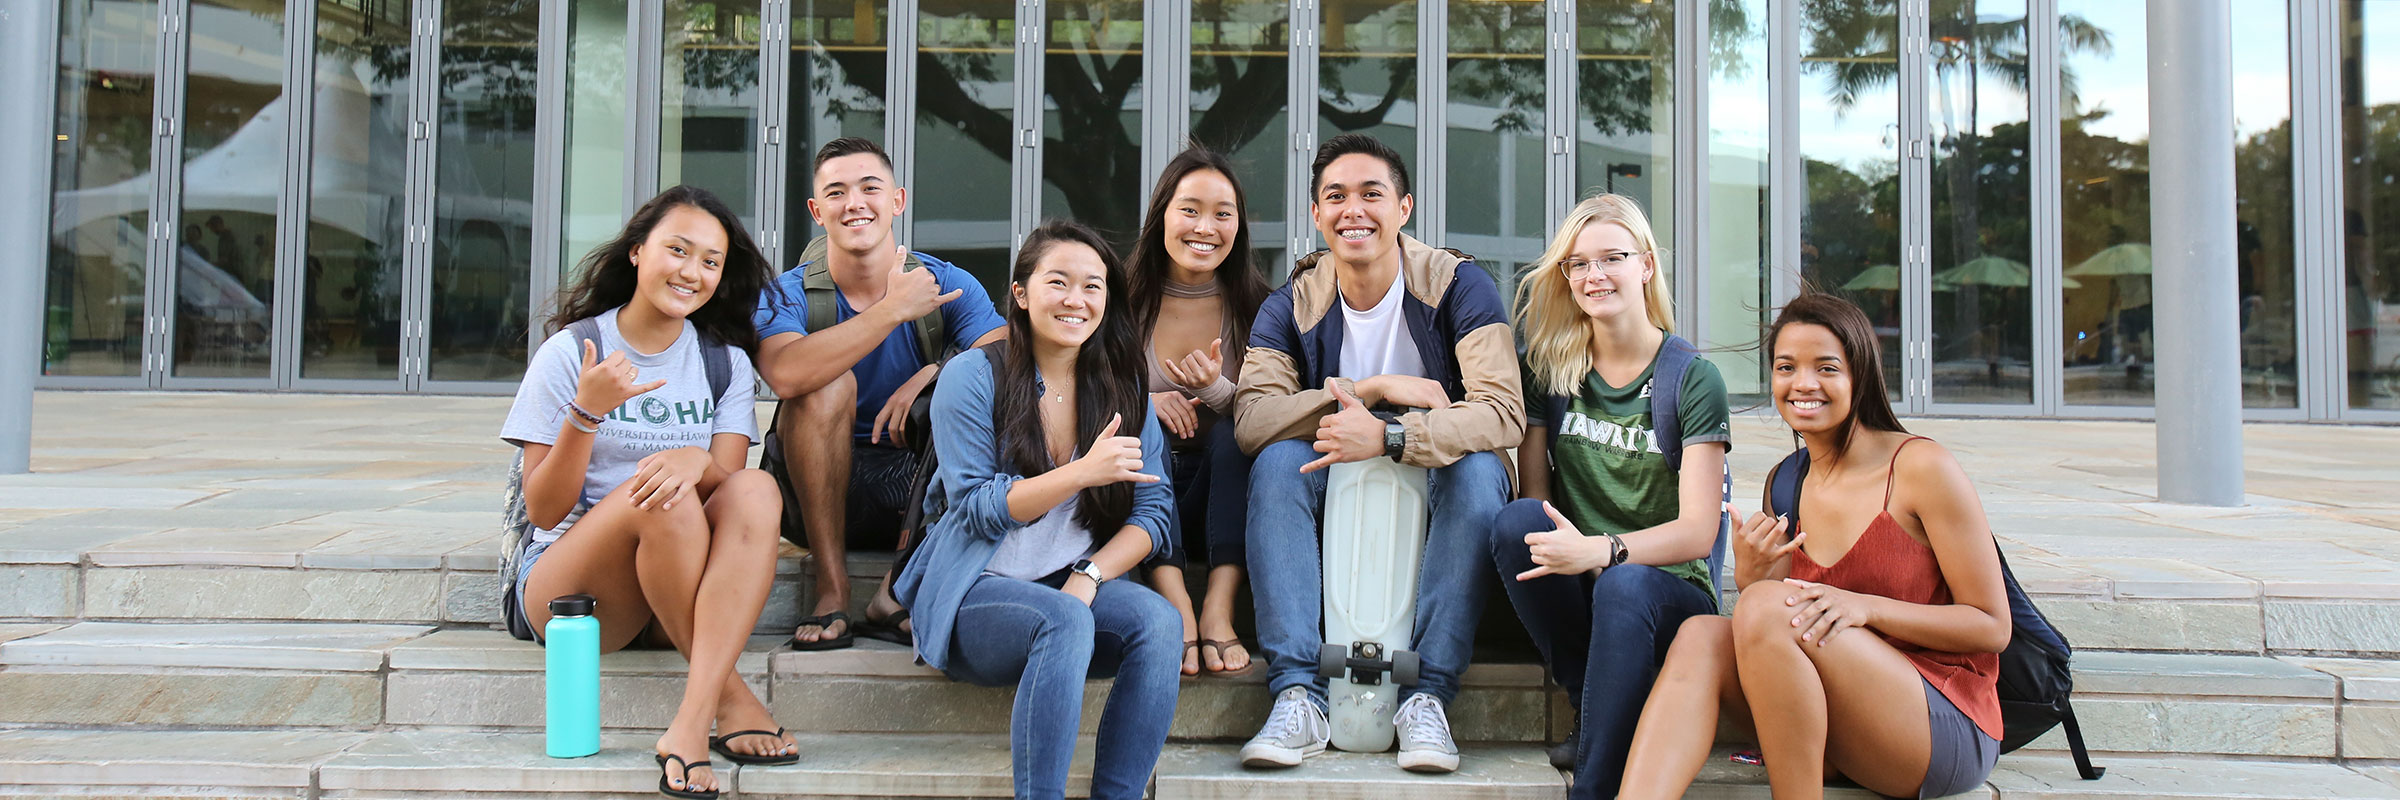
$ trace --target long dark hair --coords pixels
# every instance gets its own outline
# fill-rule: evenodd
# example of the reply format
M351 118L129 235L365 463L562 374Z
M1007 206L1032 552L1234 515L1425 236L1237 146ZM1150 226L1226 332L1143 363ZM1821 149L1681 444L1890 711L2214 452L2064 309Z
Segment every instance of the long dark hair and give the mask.
M580 320L593 317L628 303L636 291L637 268L630 258L669 211L687 206L712 215L725 229L729 243L717 286L710 299L687 317L701 333L722 343L738 347L754 357L758 341L753 315L762 292L774 291L775 271L737 217L723 201L706 189L680 184L662 192L637 209L616 237L594 248L578 262L576 283L567 290L557 312L547 321L552 333Z
M1271 290L1259 271L1248 224L1246 196L1228 158L1215 151L1194 143L1167 163L1151 196L1130 263L1131 317L1145 339L1155 326L1172 262L1165 241L1164 220L1183 178L1202 170L1215 170L1232 186L1235 196L1237 224L1230 248L1214 274L1230 321L1227 348L1238 354L1245 345L1257 312Z
M1137 328L1126 310L1130 294L1123 263L1104 238L1092 229L1076 222L1051 220L1034 230L1024 241L1012 267L1011 284L1023 286L1043 257L1056 247L1082 244L1097 253L1105 268L1106 298L1096 331L1081 346L1076 358L1076 440L1078 448L1094 440L1113 414L1121 416L1120 435L1137 435L1146 421L1148 374ZM1041 422L1033 353L1034 339L1029 310L1009 301L1007 315L1007 345L994 367L994 420L1001 460L1019 475L1043 474L1058 465L1051 464ZM1081 490L1076 521L1101 538L1111 535L1132 514L1133 484L1121 482Z
M1838 295L1809 288L1782 308L1763 340L1764 353L1771 363L1779 334L1789 325L1808 324L1824 327L1836 337L1853 380L1850 413L1833 433L1834 452L1827 455L1837 459L1845 453L1856 430L1862 427L1871 430L1906 433L1890 403L1885 384L1879 341L1871 321L1856 305Z

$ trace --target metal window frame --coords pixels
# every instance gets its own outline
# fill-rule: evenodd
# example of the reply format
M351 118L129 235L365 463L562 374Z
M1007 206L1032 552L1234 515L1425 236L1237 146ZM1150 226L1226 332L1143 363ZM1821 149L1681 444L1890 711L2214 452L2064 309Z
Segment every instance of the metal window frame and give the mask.
M2064 349L2062 144L2060 136L2062 87L2059 71L2063 62L2058 34L2058 0L2027 0L2027 53L2030 82L2028 118L2030 171L2030 279L2033 403L2027 414L2050 417L2059 416L2063 405Z
M788 164L792 152L801 148L790 142L790 0L762 0L757 112L759 116L758 146L754 162L754 204L758 220L753 236L768 264L779 267L784 264L786 225L790 208Z
M913 187L917 152L914 124L916 113L918 46L918 0L890 0L886 41L886 71L885 148L894 161L895 181L899 187ZM903 241L914 241L916 214L905 210L894 219L894 234Z
M569 257L564 240L568 110L568 52L572 45L568 29L571 8L569 3L544 3L541 8L537 36L535 153L533 249L530 267L526 337L528 362L546 337L547 318L555 309Z
M1769 0L1769 159L1772 166L1770 176L1770 258L1768 268L1772 302L1769 313L1798 296L1800 285L1800 253L1799 218L1805 203L1804 177L1799 153L1798 94L1800 51L1799 0Z
M1289 56L1287 108L1287 178L1285 182L1287 229L1286 258L1278 260L1268 278L1272 284L1283 282L1298 259L1315 251L1315 231L1311 210L1313 191L1309 184L1318 131L1319 59L1323 21L1320 16L1319 0L1291 0L1289 23Z
M1416 0L1418 7L1416 91L1416 161L1411 192L1416 197L1408 231L1419 240L1436 247L1449 247L1448 233L1447 120L1449 54L1447 36L1448 0Z
M2342 321L2346 300L2342 278L2346 244L2343 233L2344 166L2339 83L2343 43L2339 8L2333 3L2289 2L2292 109L2296 291L2295 313L2300 405L2310 420L2341 420L2349 417L2346 335Z
M627 80L628 88L625 191L622 200L623 215L628 217L659 190L660 148L663 55L664 0L627 0Z
M153 224L144 232L141 317L142 333L135 340L138 364L128 375L45 375L37 358L32 381L36 390L63 389L131 390L149 388L155 347L153 343L157 328L154 277L152 270L162 229L158 224L155 180L145 212ZM46 141L44 162L31 166L29 178L40 181L44 189L43 201L27 213L39 213L41 219L49 220L54 211L58 189L53 171L55 155L51 142ZM51 64L57 65L64 56L64 37L71 23L68 4L61 2L50 35ZM149 137L153 164L157 163L159 124L162 114L157 95L164 91L163 66L158 67L161 79L154 82ZM60 75L54 71L47 76L45 90L54 100L46 105L49 118L43 122L53 136L60 133L56 81ZM151 53L156 55L163 48L167 1L162 0L158 9ZM37 347L47 347L47 331L36 334ZM50 262L46 253L38 263L47 269Z
M1041 222L1041 179L1044 145L1042 125L1045 116L1046 72L1044 65L1047 40L1046 9L1042 0L1016 0L1015 93L1011 117L1017 145L1011 163L1011 205L1009 255L1013 263L1025 238Z
M1710 182L1707 152L1710 124L1709 66L1712 53L1709 0L1689 0L1674 6L1673 87L1675 95L1671 139L1671 206L1674 210L1670 235L1673 249L1666 264L1672 280L1678 325L1697 341L1706 328L1707 291L1699 273L1710 262L1707 236ZM1563 211L1552 218L1564 217Z
M151 387L169 390L270 390L278 388L277 330L284 317L281 301L284 252L278 252L273 274L276 285L270 297L269 362L262 377L184 377L175 375L174 352L179 325L174 311L180 271L175 250L170 250L150 265L154 275L164 275L155 313L163 320L157 369L151 380ZM191 37L189 0L176 0L178 20L167 47L177 59L172 73L162 68L161 83L173 82L175 99L166 111L176 122L168 128L168 160L153 159L153 174L162 190L157 197L158 208L172 215L168 241L179 249L184 172L188 165L183 155L183 138L188 100ZM290 176L291 141L287 141L278 179L276 207L278 231L274 241L281 243L291 191ZM281 94L287 104L286 137L289 133L290 100L294 95L288 55L292 41L289 6L298 0L286 0Z
M1143 106L1142 165L1138 196L1146 205L1166 164L1183 149L1192 128L1190 93L1193 52L1192 30L1193 0L1144 0L1143 86L1140 94Z
M1577 37L1576 22L1576 0L1545 0L1545 104L1544 139L1545 182L1543 193L1546 220L1563 220L1576 202L1575 158L1577 113L1574 105Z
M1929 7L1927 0L1902 0L1896 8L1898 72L1898 151L1900 189L1901 344L1899 385L1902 389L1901 411L1912 414L1925 414L1932 404L1931 355L1931 152L1933 144L1928 117Z
M408 291L415 297L415 310L406 317L414 321L414 392L432 394L503 396L514 394L521 380L444 380L430 378L430 321L433 302L432 279L439 168L440 84L444 12L447 0L413 0L421 4L422 66L418 109L424 118L418 143L421 166L418 170L412 228L416 233L416 249L410 259L415 271ZM564 40L543 40L537 20L537 49L543 44L560 47ZM537 106L534 139L539 143L542 133L540 111ZM528 319L528 327L538 330L542 322ZM529 345L528 360L534 350Z

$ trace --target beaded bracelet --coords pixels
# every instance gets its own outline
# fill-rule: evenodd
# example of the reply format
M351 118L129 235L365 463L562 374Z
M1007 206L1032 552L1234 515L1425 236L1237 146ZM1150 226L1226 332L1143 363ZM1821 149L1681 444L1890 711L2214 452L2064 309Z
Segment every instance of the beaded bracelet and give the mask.
M576 416L595 427L604 423L605 419L601 416L585 410L570 400L563 405Z
M571 426L578 431L588 434L597 434L599 429L596 424L588 425L578 417L584 416L581 409L577 408L571 403L562 404L562 410L568 410L572 412L565 418Z

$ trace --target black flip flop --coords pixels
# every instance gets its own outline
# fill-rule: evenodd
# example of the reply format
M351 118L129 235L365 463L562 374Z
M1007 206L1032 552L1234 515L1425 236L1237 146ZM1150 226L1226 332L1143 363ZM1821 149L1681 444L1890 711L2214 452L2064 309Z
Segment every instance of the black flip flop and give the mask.
M841 623L844 631L841 635L812 641L802 641L795 636L789 640L789 645L796 651L823 651L847 648L853 646L856 626L844 611L838 610L821 615L808 617L798 621L797 626L815 626L828 631L835 622Z
M781 743L786 730L780 727L772 731L762 730L744 730L713 737L709 740L710 749L727 760L740 765L773 766L795 764L799 759L797 752L780 755L766 756L747 754L732 750L728 744L734 739L746 736L767 736Z
M901 627L910 617L910 611L906 608L902 608L879 620L870 616L862 622L858 629L858 634L870 638L910 647L914 645L913 634L908 629Z
M671 759L680 766L682 774L681 780L687 786L691 785L690 773L693 769L703 767L714 767L709 760L686 762L680 755L666 754L653 754L661 770L658 789L661 794L670 797L688 800L716 800L721 793L714 791L680 790L669 787L669 777L666 773L667 764Z

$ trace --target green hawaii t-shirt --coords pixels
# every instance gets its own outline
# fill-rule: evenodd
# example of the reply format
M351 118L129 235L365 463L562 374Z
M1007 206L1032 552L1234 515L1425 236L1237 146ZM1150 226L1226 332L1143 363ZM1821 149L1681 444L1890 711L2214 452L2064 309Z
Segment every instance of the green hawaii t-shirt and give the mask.
M1680 514L1678 474L1668 469L1651 424L1651 385L1656 368L1656 361L1626 388L1610 387L1596 370L1587 375L1580 394L1571 399L1550 454L1553 503L1587 535L1632 532L1670 522ZM1706 359L1695 359L1685 372L1678 414L1684 447L1715 441L1730 447L1729 410L1725 385L1719 370ZM1704 558L1660 568L1707 590L1710 585Z

